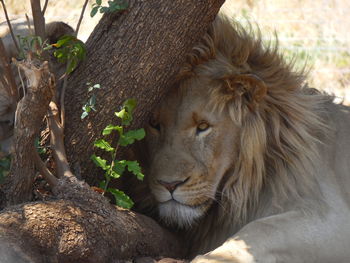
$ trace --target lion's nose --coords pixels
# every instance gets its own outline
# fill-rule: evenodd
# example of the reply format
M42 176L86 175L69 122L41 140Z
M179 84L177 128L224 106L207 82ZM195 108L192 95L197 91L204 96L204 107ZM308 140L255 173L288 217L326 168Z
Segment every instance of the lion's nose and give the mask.
M163 186L171 193L173 193L178 186L182 184L186 181L188 180L182 181L176 181L170 182L166 182L162 180L157 180L158 183Z

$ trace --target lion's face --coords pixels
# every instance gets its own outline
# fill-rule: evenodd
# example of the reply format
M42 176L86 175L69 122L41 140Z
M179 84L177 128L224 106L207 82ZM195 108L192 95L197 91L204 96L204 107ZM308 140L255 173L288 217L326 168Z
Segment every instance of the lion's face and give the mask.
M178 225L183 228L190 225L196 220L203 216L215 199L221 179L232 167L238 129L230 118L226 110L219 112L208 104L208 85L212 85L209 81L196 79L186 81L186 89L178 89L171 92L154 113L149 125L147 135L147 141L151 156L151 163L149 181L150 188L157 202L160 216L166 223Z

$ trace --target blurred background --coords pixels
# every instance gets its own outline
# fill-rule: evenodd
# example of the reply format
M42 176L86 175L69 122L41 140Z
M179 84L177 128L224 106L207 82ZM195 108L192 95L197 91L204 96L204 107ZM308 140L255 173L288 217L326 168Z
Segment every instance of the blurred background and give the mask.
M306 63L311 70L308 79L310 86L324 90L337 96L337 101L350 105L350 0L227 0L222 9L226 13L232 15L243 24L248 22L259 25L266 41L273 40L276 31L281 51L288 60L296 58L296 67L303 67ZM62 20L75 28L80 15L84 0L49 0L46 15L46 21ZM5 0L9 14L11 18L24 17L25 12L30 15L30 0ZM94 1L90 0L82 24L78 37L85 41L100 18L99 14L93 18L89 17L91 6ZM0 23L5 20L2 9L0 15Z

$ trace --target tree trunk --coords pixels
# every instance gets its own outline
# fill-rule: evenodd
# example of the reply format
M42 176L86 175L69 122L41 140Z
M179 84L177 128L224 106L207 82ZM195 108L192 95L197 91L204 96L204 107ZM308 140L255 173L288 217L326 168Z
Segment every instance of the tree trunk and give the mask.
M4 263L21 262L111 262L143 256L171 256L183 257L184 253L176 236L163 229L150 218L125 210L118 209L109 203L106 198L92 191L87 184L77 180L67 166L62 149L63 141L63 136L59 134L52 120L52 116L48 117L51 129L51 146L54 151L59 151L60 158L55 158L56 166L63 168L57 169L60 179L55 178L47 169L34 148L34 138L38 131L50 100L54 94L54 80L46 62L33 61L29 59L17 63L25 72L26 76L30 83L27 93L18 105L15 126L15 142L11 174L5 177L5 183L1 186L0 205L11 205L31 200L32 187L35 170L33 166L41 167L42 172L46 179L50 183L55 199L46 202L28 203L8 207L0 213L0 261ZM50 109L51 114L55 116L54 108L51 102Z
M88 179L90 174L94 175L94 166L89 160L93 150L93 141L98 138L103 128L113 121L113 114L125 99L133 97L138 100L139 105L134 114L135 121L132 128L142 126L147 118L150 110L174 83L176 73L193 45L198 41L214 18L224 0L130 0L128 9L122 13L105 15L94 31L87 43L88 54L86 59L69 79L66 95L66 146L69 159L73 167L80 167L82 176ZM153 220L129 211L115 209L104 197L95 193L85 184L72 177L59 179L53 188L55 199L44 202L23 204L7 208L0 213L0 253L2 262L111 262L143 256L157 256L184 257L183 245L176 237L160 227ZM85 119L81 121L82 106L88 101L86 82L99 83L103 88L97 92L97 113L91 114ZM34 170L32 161L27 163L19 159L15 162L22 170L12 175L19 179L25 177L23 170L27 166L31 175ZM30 160L31 142L23 143L23 151ZM33 140L35 132L31 132L29 139ZM26 139L26 134L22 132L19 136ZM8 203L16 203L22 200L16 200ZM34 116L27 116L27 121ZM29 199L26 195L23 200Z
M134 113L135 121L131 127L138 127L143 126L149 115L150 111L162 97L168 88L174 84L175 77L188 52L204 33L208 26L213 20L224 0L161 0L130 0L128 9L122 13L105 15L96 27L86 44L88 50L86 59L69 78L66 94L66 101L67 123L65 131L65 143L69 161L73 168L79 168L81 175L91 184L95 183L94 176L97 171L90 158L94 151L93 143L100 135L102 130L106 125L115 122L114 111L118 110L125 99L130 98L137 98L138 106ZM82 107L88 99L86 82L101 84L102 89L97 91L96 113L89 114L87 118L81 121Z
M45 202L29 203L11 207L0 213L0 258L1 263L26 262L44 263L49 262L72 262L97 263L120 262L120 260L131 259L144 256L155 257L161 256L174 257L184 257L183 249L175 236L162 228L153 220L145 216L137 214L127 210L117 208L112 205L102 196L92 191L86 184L71 179L61 179L54 189L57 199Z
M0 209L6 206L17 204L32 200L32 192L35 173L33 156L36 150L34 146L34 139L38 136L42 121L47 111L48 106L55 92L54 85L54 76L49 72L48 63L43 63L39 68L35 65L40 63L34 60L27 63L21 62L17 64L25 71L27 77L31 84L27 89L27 93L17 106L17 111L15 123L14 138L14 153L12 154L11 169L9 174L5 178L4 183L0 185Z

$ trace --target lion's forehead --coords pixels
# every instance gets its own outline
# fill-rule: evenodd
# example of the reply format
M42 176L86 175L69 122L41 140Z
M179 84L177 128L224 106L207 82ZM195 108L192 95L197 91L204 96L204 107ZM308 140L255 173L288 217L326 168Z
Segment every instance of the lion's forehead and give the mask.
M223 113L218 114L213 108L214 106L210 99L210 84L204 81L202 82L197 81L186 86L173 89L158 108L160 121L167 125L177 125L190 126L194 124L193 120L201 121L202 118L207 121L214 122L220 121Z

